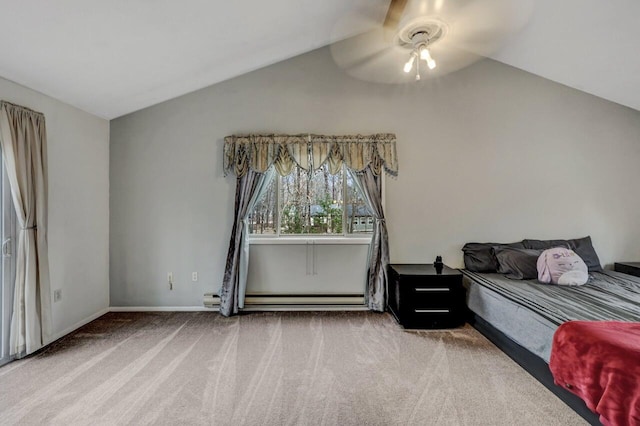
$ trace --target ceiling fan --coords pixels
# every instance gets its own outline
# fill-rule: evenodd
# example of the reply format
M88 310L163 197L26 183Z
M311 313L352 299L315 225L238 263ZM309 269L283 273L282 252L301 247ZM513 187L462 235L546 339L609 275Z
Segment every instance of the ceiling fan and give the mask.
M331 53L337 65L355 78L382 83L406 83L444 75L468 66L494 52L508 39L509 35L516 33L527 22L532 10L532 0L391 0L382 21L379 10L372 10L368 16L346 16L336 27L349 26L369 29L352 37L331 44Z

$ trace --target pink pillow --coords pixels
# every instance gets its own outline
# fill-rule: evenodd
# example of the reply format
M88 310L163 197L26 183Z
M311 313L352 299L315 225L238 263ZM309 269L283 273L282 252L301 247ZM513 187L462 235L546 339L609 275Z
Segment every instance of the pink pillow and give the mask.
M588 270L584 261L572 250L562 247L555 247L542 252L537 261L538 280L542 282L563 285L584 285L588 280Z

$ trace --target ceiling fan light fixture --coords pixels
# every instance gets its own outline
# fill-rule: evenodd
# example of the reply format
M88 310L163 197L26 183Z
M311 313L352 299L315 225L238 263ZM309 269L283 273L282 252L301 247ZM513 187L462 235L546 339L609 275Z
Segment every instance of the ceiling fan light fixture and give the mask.
M410 42L413 46L409 59L403 69L405 73L411 72L416 58L418 58L418 62L416 66L416 80L421 80L419 62L421 60L425 61L429 69L432 70L436 67L436 62L432 57L428 48L430 42L437 40L442 36L442 29L437 28L437 37L433 41L430 37L430 31L426 29L418 29L410 35Z
M433 69L436 67L436 63L431 56L430 53L429 49L424 44L420 49L420 59L426 61L427 65L429 69Z
M405 64L403 69L405 73L409 73L412 70L415 59L415 55L413 53Z
M426 45L420 47L420 59L424 60L428 62L432 59L430 55L430 53Z

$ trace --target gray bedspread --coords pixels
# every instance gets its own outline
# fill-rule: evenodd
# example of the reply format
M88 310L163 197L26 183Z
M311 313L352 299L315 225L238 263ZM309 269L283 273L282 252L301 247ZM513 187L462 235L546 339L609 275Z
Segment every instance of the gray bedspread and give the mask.
M478 273L466 271L462 272L472 281L527 309L557 325L570 320L605 320L640 321L640 278L612 271L594 272L590 274L589 282L582 286L570 287L544 284L534 280L511 280L499 274Z
M609 271L591 273L590 281L583 286L571 287L544 284L534 280L510 280L499 274L476 273L463 270L465 276L464 283L467 288L467 304L472 311L517 343L549 363L554 333L561 323L571 320L605 320L640 321L640 278Z

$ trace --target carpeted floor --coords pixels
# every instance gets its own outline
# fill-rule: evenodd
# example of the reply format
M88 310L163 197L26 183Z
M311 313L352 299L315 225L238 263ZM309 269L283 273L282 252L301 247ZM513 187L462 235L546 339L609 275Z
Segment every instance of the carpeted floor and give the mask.
M582 419L470 326L446 331L403 331L390 316L366 312L316 313L255 313L227 319L211 312L190 313L109 313L50 346L40 354L0 367L0 425L26 424L91 425L131 424L300 425L582 425Z

